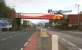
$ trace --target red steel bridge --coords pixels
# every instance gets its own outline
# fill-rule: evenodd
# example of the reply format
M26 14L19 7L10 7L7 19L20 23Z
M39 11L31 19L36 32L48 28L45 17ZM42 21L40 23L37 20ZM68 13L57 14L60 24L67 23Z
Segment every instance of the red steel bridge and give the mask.
M44 19L48 20L53 19L51 20L60 19L64 19L64 16L61 14L56 14L44 13L17 13L16 18L27 19Z

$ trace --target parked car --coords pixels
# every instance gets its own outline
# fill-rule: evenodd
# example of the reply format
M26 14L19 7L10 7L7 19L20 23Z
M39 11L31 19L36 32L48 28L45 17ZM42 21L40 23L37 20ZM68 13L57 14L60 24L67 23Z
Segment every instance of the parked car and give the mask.
M10 30L12 28L12 24L7 20L0 20L0 30L5 31Z

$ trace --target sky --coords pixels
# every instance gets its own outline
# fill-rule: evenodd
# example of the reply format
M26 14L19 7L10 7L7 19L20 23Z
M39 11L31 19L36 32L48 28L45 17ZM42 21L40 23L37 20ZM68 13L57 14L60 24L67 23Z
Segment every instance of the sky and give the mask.
M7 5L8 6L12 8L15 8L16 12L30 13L47 13L48 8L49 9L56 10L72 10L71 14L72 13L77 13L78 11L78 7L77 6L79 3L79 9L81 12L82 8L81 10L82 6L82 2L81 4L82 0L5 0Z
M11 7L11 8L15 8L17 12L21 12L32 13L45 12L46 13L48 9L59 10L73 10L73 14L75 10L76 12L77 10L77 8L76 3L80 5L80 8L78 9L82 10L81 7L82 9L82 2L81 4L82 0L5 0L7 5Z

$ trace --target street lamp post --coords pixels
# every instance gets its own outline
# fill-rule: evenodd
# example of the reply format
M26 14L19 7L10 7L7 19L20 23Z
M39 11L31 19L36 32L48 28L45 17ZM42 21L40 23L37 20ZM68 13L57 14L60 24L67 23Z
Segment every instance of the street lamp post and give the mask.
M80 5L78 4L74 4L77 6L78 18L78 28L80 25L80 20L79 9Z
M80 18L79 11L79 7L80 5L79 4L77 5L78 9L78 26L80 26Z

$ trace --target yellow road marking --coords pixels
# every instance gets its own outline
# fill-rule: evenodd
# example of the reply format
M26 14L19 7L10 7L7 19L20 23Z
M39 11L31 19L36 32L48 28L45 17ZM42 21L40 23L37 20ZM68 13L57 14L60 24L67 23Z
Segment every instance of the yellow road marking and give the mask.
M40 35L42 37L49 37L48 32L41 32Z

